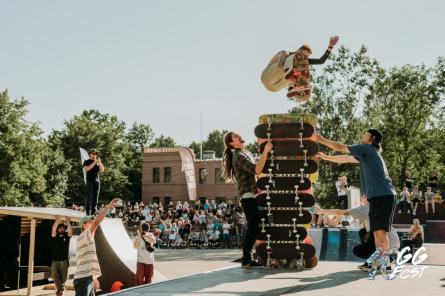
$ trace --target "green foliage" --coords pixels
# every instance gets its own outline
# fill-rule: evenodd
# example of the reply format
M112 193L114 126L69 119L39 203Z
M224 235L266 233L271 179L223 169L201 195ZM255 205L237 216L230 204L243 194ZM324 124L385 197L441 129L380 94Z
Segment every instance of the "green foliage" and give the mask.
M175 147L177 146L175 140L170 137L166 137L163 135L157 136L154 140L150 145L150 147L154 148L167 147Z
M100 200L109 199L116 196L131 200L134 194L127 189L129 183L127 175L129 171L129 160L133 155L125 133L126 125L124 122L118 120L116 116L112 116L108 114L103 114L96 110L84 111L72 119L65 122L65 128L59 131L55 131L50 135L49 140L53 147L61 149L67 162L71 165L66 195L71 198L71 202L83 203L85 193L82 165L80 159L79 146L87 150L93 148L98 149L106 170L101 176L101 191Z
M62 194L66 186L67 170L60 152L53 152L42 138L42 131L36 124L30 123L25 120L27 101L23 98L16 100L10 100L7 91L0 92L0 204L5 205L39 205L43 206L50 205L60 206L63 202Z

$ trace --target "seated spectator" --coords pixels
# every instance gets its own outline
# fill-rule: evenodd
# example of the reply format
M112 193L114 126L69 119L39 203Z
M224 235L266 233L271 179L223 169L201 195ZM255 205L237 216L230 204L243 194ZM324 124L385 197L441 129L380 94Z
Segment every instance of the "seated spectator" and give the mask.
M421 226L419 220L414 218L413 223L413 224L410 228L408 234L409 234L409 238L408 239L403 241L402 246L402 247L406 247L406 246L410 247L411 254L412 253L414 253L414 250L419 248L422 246L424 239L424 233L423 226Z
M433 200L434 204L439 204L443 203L443 199L441 195L440 196L440 191L436 191L435 196L434 194Z
M412 213L411 200L411 195L406 186L405 186L399 196L399 201L398 206L399 204L399 209L398 213L406 213L410 214Z
M413 190L411 193L412 203L413 211L413 215L416 216L418 206L421 202L422 198L422 192L418 190L418 185L414 185Z
M425 193L425 212L427 216L429 213L429 204L431 204L432 208L432 213L434 217L435 213L435 204L433 198L434 198L434 194L431 190L431 187L427 187L427 191Z

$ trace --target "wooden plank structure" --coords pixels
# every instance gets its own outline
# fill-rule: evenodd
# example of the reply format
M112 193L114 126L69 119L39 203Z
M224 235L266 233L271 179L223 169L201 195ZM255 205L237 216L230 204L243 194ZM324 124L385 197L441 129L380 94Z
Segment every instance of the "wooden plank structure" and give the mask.
M66 217L70 217L72 222L79 222L80 218L86 215L82 212L64 208L51 208L29 207L0 207L0 220L8 216L15 216L20 217L20 237L30 234L27 273L27 291L26 295L31 295L34 277L33 278L34 268L34 256L35 248L36 226L38 224L43 220L55 220L57 216ZM19 295L18 292L9 295Z

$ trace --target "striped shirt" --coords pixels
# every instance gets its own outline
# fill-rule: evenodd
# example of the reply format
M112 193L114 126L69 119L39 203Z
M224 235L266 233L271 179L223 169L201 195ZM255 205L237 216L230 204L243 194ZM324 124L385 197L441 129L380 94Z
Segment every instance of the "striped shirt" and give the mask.
M95 277L101 275L101 272L96 252L94 237L91 233L89 229L85 229L79 236L77 240L76 257L76 271L74 277L74 279L82 278L91 276Z

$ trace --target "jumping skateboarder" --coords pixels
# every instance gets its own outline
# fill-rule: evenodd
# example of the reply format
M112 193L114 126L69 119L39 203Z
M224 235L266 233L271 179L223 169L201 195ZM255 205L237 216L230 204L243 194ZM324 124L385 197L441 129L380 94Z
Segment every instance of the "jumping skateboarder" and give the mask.
M374 235L376 247L376 251L368 258L368 262L374 266L380 264L381 271L385 274L389 255L389 243L387 234L391 229L392 222L395 203L395 190L386 168L385 162L381 156L381 143L383 136L381 132L376 129L370 129L362 136L362 144L356 145L347 145L337 142L325 139L320 134L313 134L312 139L336 151L352 154L350 155L343 155L329 156L323 153L318 154L321 159L338 163L360 163L360 175L362 188L369 201L369 210L370 230ZM370 280L374 278L376 270L372 269L369 275Z
M263 266L257 262L252 260L251 256L251 252L257 236L259 223L260 222L256 199L256 193L257 189L255 175L261 174L267 159L268 154L272 149L273 144L269 142L264 149L260 159L257 163L251 153L245 149L244 141L239 134L232 132L227 132L224 137L224 141L225 147L222 164L224 178L233 180L237 184L238 192L243 210L247 221L247 229L243 244L243 255L241 265L244 268Z
M269 91L276 92L284 88L288 88L288 92L287 96L296 100L302 103L309 100L311 91L310 80L310 72L309 65L322 64L328 59L333 48L337 43L340 37L336 36L332 36L329 41L329 45L324 54L318 59L308 58L312 53L310 46L306 44L302 46L294 52L288 52L283 50L277 53L271 60L262 73L261 78L263 84Z

